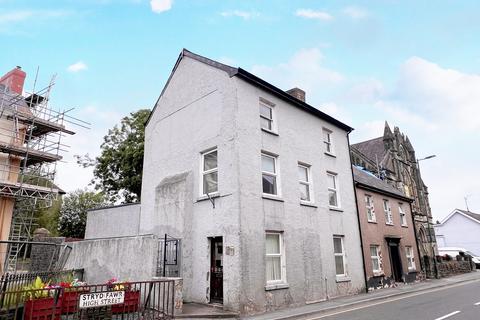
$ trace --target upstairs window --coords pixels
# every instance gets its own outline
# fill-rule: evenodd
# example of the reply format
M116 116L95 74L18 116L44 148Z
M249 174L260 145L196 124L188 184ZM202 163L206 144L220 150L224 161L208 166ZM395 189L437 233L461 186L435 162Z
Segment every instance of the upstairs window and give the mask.
M345 259L344 241L343 236L334 236L333 240L334 244L334 252L335 264L336 276L346 276Z
M399 203L399 207L398 207L401 223L402 226L407 226L407 221L406 214L403 209L403 204Z
M218 191L218 171L217 152L217 148L209 151L202 153L201 159L202 177L201 196L214 193Z
M338 193L338 183L337 174L333 173L327 173L328 185L329 206L334 208L338 208L340 207L340 203Z
M332 138L332 131L331 131L327 129L323 129L323 141L326 153L333 154L334 152Z
M367 218L368 222L376 222L376 218L375 214L373 201L372 196L368 195L365 195L365 202L367 214Z
M393 219L390 205L388 200L384 199L383 202L384 211L386 224L391 225L393 225Z
M260 107L260 124L261 128L266 130L269 131L275 131L274 115L274 111L273 106L270 105L264 102L260 102L259 109Z
M300 200L303 201L309 202L313 202L312 195L311 177L310 172L310 166L304 165L299 163L298 166L300 194Z
M263 153L262 153L261 157L262 165L262 186L264 194L274 195L278 195L277 178L278 178L277 157Z

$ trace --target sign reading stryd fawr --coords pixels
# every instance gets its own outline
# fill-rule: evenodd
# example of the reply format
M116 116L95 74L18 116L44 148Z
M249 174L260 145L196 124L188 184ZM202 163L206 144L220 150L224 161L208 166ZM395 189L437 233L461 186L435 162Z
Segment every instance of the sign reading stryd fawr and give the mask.
M109 291L107 292L102 292L82 294L79 297L79 308L88 308L106 306L124 303L125 291Z

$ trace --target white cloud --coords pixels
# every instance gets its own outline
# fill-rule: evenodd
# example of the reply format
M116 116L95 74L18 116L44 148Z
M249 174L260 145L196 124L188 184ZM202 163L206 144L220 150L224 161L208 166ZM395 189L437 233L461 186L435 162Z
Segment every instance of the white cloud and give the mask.
M233 11L225 11L220 13L221 16L226 17L239 17L245 19L243 20L247 20L258 17L261 15L257 12L253 11L231 10Z
M365 9L359 7L353 6L348 6L343 9L343 13L353 19L363 19L368 17L369 16L369 12Z
M60 17L64 17L70 15L70 11L60 10L15 10L17 11L4 12L0 14L0 25L9 23L13 23L22 22L33 18L38 19L46 19Z
M317 48L311 48L309 49L302 49L298 51L290 58L288 62L279 64L275 66L256 65L251 68L253 73L267 80L284 89L299 87L306 91L307 95L307 101L310 94L321 89L325 90L339 84L343 81L343 76L339 73L322 66L323 58L323 53Z
M85 70L89 67L84 63L85 62L79 61L67 67L67 71L74 73Z
M412 57L406 61L402 67L397 87L393 93L393 98L401 101L413 111L441 125L455 124L463 130L480 132L480 110L479 106L480 96L480 74L469 74L451 69L443 68L436 64L418 57Z
M161 13L170 10L172 6L173 2L173 0L151 0L150 2L151 10L156 13Z
M298 9L295 13L295 15L301 17L309 19L315 19L325 21L329 21L333 20L333 16L326 12L322 11L317 11L310 9Z

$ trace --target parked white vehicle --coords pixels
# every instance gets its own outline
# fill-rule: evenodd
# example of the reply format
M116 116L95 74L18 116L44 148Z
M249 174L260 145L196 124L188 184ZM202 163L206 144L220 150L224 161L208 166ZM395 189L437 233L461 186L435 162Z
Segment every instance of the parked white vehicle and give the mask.
M480 256L464 248L458 247L445 247L441 248L438 248L439 255L448 255L454 258L458 255L462 255L463 254L472 257L472 261L476 264L477 268L480 268Z

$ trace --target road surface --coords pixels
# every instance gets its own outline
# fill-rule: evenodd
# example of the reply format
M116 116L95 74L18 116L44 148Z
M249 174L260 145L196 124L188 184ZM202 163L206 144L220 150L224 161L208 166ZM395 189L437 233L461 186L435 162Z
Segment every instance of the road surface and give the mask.
M388 300L369 303L337 311L332 311L323 315L313 316L303 318L306 320L413 320L480 320L480 281L463 284L458 284L447 287L434 289L422 292L413 293L399 297L394 297Z

